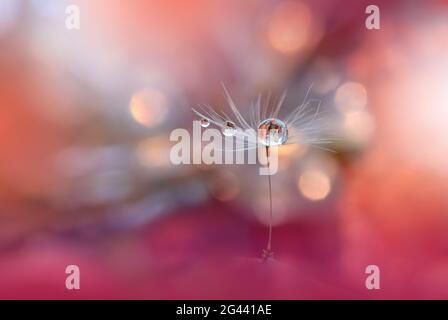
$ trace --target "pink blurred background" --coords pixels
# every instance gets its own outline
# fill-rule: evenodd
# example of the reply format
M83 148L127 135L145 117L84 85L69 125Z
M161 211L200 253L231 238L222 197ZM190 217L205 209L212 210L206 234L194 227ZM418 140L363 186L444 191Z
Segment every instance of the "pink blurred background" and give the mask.
M381 30L367 30L365 9L372 1L219 0L175 1L61 0L1 0L0 13L0 299L30 299L351 299L448 299L448 75L448 1L375 1L381 12ZM221 82L225 83L243 111L258 93L288 91L286 106L295 107L313 83L311 96L322 100L339 138L330 153L300 145L280 149L280 172L273 177L275 225L273 239L275 261L263 264L258 259L267 237L267 185L254 166L173 166L169 160L169 133L176 128L191 128L194 116L190 108L203 102L224 109ZM77 264L81 271L81 290L71 292L65 288L65 266ZM372 264L381 267L381 290L365 289L365 267ZM80 6L81 30L65 29L65 7L71 3Z

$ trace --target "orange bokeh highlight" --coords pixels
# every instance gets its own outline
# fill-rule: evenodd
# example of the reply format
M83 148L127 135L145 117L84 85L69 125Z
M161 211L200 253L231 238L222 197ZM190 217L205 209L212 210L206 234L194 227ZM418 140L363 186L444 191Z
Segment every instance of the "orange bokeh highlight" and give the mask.
M167 99L165 95L160 91L155 89L145 89L138 92L132 96L130 104L130 110L131 114L135 121L145 126L152 127L161 124L165 118L167 114Z
M306 4L298 2L284 2L277 7L271 17L268 27L267 35L270 43L273 48L278 51L285 54L290 54L295 53L306 47L312 32L312 15L310 10Z

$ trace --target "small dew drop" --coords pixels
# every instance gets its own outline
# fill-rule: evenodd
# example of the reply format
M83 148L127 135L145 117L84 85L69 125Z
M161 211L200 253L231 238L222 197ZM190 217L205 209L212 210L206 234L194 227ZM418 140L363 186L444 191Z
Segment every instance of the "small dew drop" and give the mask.
M262 121L258 127L258 138L261 144L268 146L275 146L284 144L288 138L288 130L286 124L282 121L278 119L274 118L270 118Z
M204 118L202 118L200 123L203 128L206 128L210 126L210 123L208 119Z
M222 131L223 135L229 137L234 136L236 133L236 127L235 123L234 123L230 121L225 121Z

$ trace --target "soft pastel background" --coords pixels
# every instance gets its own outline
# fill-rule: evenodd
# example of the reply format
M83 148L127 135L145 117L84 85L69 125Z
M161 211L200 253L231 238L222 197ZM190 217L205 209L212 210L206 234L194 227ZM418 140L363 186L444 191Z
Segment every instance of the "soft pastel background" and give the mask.
M448 298L448 1L338 1L214 0L176 1L60 0L0 0L0 298L172 298L231 299L366 298ZM275 225L273 243L276 261L262 265L258 259L266 241L267 179L258 175L255 166L171 166L169 134L175 128L191 128L194 117L190 108L203 102L224 109L221 81L226 84L243 112L258 93L278 94L288 88L287 109L299 104L309 86L314 82L311 97L321 99L339 138L332 153L298 145L281 149L280 172L273 177ZM65 290L65 266L76 263L81 269L81 291ZM65 8L69 4L78 4L81 10L81 31L70 31L65 28ZM381 268L381 290L365 290L365 268L372 263ZM374 3L381 9L381 30L365 29L365 7Z

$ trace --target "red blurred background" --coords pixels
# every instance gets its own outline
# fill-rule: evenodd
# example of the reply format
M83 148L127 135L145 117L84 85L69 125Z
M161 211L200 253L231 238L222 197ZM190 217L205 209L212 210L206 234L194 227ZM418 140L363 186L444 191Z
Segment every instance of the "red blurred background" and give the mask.
M223 0L174 1L62 0L1 0L0 15L0 298L115 299L309 299L448 298L448 201L445 194L448 189L448 1L375 1L381 12L381 30L367 30L365 25L367 1ZM190 107L207 102L219 109L225 106L220 83L224 82L243 111L257 93L279 93L288 88L287 106L295 107L312 83L312 96L322 100L339 138L330 153L297 144L280 149L280 172L273 177L275 261L263 264L258 259L266 240L267 184L252 166L174 166L169 162L170 132L176 128L190 128L194 117ZM71 292L65 288L65 266L77 264L81 271L81 290ZM381 267L381 290L365 289L365 267L372 264ZM81 30L67 30L65 8L72 3L80 7Z

